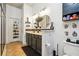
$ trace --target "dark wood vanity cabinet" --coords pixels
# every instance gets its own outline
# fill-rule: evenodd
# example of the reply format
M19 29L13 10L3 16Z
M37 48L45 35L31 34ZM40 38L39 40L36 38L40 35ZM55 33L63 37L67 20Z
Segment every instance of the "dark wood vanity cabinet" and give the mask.
M41 41L42 37L40 36L38 36L39 40L38 38L36 44L37 42L36 46L37 44L36 48L38 48L36 50L41 54L42 49L41 51L42 47L42 39Z
M28 46L29 44L29 34L26 33L26 42Z
M29 44L27 45L31 46L33 44L31 43L32 41L30 33L28 36L28 42Z
M32 48L36 50L36 40L37 40L35 35L34 34L30 34L32 35Z
M34 34L28 33L26 33L26 41L27 45L31 47L36 51L41 54L42 54L42 37L43 36Z

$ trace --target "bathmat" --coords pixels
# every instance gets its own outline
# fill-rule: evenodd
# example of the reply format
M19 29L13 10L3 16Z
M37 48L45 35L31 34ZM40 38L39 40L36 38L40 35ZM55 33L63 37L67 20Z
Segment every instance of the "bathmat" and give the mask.
M29 46L25 46L21 48L23 49L23 50L27 56L40 56L42 55Z

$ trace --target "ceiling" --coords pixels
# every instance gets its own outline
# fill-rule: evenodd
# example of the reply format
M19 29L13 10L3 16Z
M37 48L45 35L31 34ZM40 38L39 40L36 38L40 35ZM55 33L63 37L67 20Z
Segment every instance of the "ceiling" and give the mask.
M33 6L37 3L25 3L30 6Z
M23 5L23 3L6 3L9 5L14 6L21 9Z
M22 9L23 3L6 3L9 5L14 6L18 8ZM35 5L35 3L25 3L30 6L31 6Z

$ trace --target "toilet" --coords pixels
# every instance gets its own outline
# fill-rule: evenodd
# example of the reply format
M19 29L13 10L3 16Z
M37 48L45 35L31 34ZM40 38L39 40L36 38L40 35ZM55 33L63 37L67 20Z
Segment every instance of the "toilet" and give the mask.
M79 56L79 44L76 44L68 42L65 41L64 44L64 55L62 56Z

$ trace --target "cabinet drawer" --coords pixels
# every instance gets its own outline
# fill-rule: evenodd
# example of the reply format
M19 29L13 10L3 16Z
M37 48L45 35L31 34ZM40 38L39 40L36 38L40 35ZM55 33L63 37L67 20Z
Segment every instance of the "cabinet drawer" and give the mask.
M38 36L37 43L37 50L36 48L37 52L39 52L41 55L42 51L41 53L42 49L42 37L40 36Z

